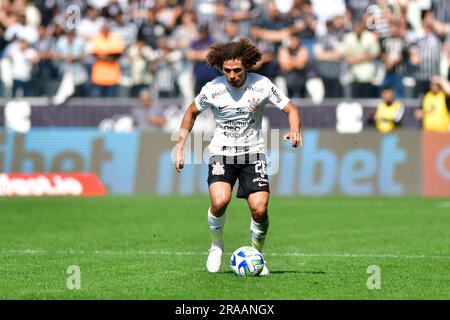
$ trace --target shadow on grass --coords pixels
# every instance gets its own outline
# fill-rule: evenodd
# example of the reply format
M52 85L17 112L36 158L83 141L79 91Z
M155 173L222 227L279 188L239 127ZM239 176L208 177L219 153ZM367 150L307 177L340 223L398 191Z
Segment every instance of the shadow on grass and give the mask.
M325 274L325 272L323 271L307 271L289 270L277 270L273 271L270 271L270 274L268 275L275 274L273 275L282 274ZM220 271L216 273L218 274L229 274L234 275L233 271L229 270L230 271Z

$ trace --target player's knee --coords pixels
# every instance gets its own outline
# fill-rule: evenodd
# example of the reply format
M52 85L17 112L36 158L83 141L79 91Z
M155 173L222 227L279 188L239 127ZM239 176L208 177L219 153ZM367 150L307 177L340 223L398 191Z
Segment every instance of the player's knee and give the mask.
M212 198L211 207L211 209L214 215L219 216L221 216L225 211L227 206L230 201L230 198L225 196L217 196Z
M251 206L251 212L254 220L259 223L264 223L267 219L267 204L263 202L259 203L258 203Z

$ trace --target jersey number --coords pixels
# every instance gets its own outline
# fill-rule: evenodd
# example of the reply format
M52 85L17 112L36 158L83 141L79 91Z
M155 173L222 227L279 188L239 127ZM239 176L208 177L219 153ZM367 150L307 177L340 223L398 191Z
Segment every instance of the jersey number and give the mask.
M261 160L258 160L254 162L255 166L255 172L260 174L265 175L267 174L265 161Z

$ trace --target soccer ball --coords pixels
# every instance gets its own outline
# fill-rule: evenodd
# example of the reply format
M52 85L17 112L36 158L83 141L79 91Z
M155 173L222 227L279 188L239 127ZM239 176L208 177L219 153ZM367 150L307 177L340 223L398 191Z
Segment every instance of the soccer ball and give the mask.
M231 268L237 276L258 276L261 272L265 264L265 261L261 253L256 249L250 246L239 247L232 255L231 258Z

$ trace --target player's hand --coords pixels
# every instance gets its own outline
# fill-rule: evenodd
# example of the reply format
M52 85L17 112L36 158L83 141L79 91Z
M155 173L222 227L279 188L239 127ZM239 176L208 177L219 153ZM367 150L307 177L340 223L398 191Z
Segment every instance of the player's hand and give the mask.
M184 148L177 145L175 148L175 168L178 173L182 173L181 172L184 166Z
M290 140L292 147L297 148L298 146L302 147L303 146L303 142L301 130L297 131L291 131L287 134L283 136L283 140L286 141L286 140Z

